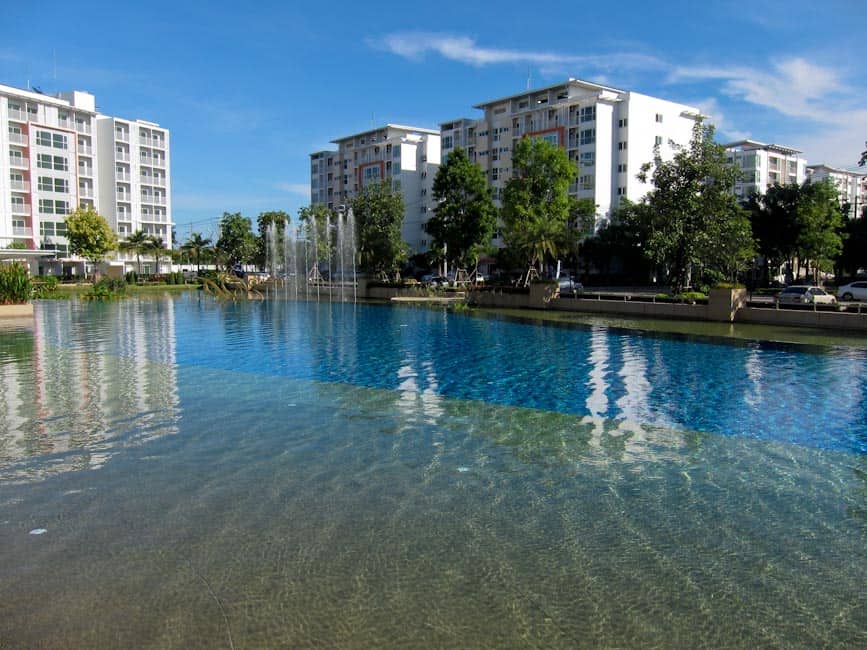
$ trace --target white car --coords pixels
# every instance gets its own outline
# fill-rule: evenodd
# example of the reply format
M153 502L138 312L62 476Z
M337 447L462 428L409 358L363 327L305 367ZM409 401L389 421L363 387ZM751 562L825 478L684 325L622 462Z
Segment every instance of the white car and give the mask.
M818 287L803 285L794 285L785 288L777 295L776 299L779 304L836 304L836 298L822 289Z
M850 300L867 301L867 281L857 281L841 286L837 290L837 295L841 300L852 301Z

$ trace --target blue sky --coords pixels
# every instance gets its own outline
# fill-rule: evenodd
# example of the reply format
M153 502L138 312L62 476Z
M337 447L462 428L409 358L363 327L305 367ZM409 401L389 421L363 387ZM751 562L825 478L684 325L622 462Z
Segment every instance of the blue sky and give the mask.
M802 149L810 162L853 167L867 138L867 66L863 65L867 3L854 0L767 2L648 2L584 3L551 1L538 3L406 2L209 2L89 3L75 7L67 2L35 1L5 5L1 18L5 40L0 45L0 83L24 88L29 81L46 92L73 89L94 92L99 109L107 114L155 121L172 130L173 212L181 241L192 230L208 233L224 211L239 211L254 219L261 210L282 209L294 214L308 202L309 152L329 147L331 139L390 122L434 128L442 121L476 114L471 105L524 90L529 77L534 88L576 77L698 106L711 116L722 142L746 137Z

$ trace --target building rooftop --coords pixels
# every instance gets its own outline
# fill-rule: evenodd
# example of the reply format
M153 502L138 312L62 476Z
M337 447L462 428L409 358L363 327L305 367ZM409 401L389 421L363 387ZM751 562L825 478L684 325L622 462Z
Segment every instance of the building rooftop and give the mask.
M807 169L814 170L821 169L825 169L830 172L844 174L867 177L867 172L863 172L861 171L835 167L824 163L807 165Z
M332 140L331 142L338 144L344 141L358 137L381 132L392 129L409 133L413 133L433 135L440 135L439 130L403 125L389 123L389 124Z
M570 78L563 82L541 88L524 90L525 91L472 106L475 108L483 110L487 107L515 99L520 97L531 96L562 88L576 87L584 90L597 91L604 91L618 93L625 93L626 91L610 87L587 81L579 80L574 78Z
M726 149L737 148L739 147L745 149L762 149L790 155L803 153L802 151L796 149L775 144L768 144L748 139L729 143L723 145Z

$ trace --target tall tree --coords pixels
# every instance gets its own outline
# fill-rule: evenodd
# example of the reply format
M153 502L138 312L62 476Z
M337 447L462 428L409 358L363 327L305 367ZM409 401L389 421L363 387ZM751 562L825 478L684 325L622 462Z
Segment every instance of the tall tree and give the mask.
M216 244L215 248L222 258L227 270L231 269L236 264L244 264L252 261L256 253L256 239L252 232L250 219L243 216L239 213L224 213L220 223L220 236Z
M528 264L541 270L546 258L554 258L560 253L568 220L574 208L574 203L568 194L569 185L576 180L578 169L563 149L545 140L525 137L515 146L512 157L514 175L505 186L503 200L503 219L505 227L504 237L508 246L515 249Z
M812 270L814 279L818 279L818 271L832 271L833 261L842 251L842 243L841 232L843 228L843 222L838 192L829 177L822 182L815 183L807 182L800 189L800 195L796 210L796 218L798 234L797 244L798 258L806 263L808 274Z
M103 217L96 212L92 207L80 207L68 215L66 219L67 233L71 252L88 260L94 267L94 275L99 276L95 266L104 261L108 254L117 248L117 237Z
M275 225L275 234L278 250L282 250L283 244L283 240L286 228L290 221L290 215L283 211L270 211L260 213L257 218L258 233L256 261L257 265L263 268L267 262L267 247L268 233L271 225Z
M201 255L210 247L212 242L210 238L205 238L199 233L192 233L188 239L181 247L181 249L192 255L196 264L197 275L200 271Z
M358 249L362 266L373 273L391 273L398 270L400 266L408 257L408 248L401 238L401 230L404 217L404 203L401 195L392 191L388 183L378 183L366 186L352 201L352 207L356 221Z
M316 205L305 206L299 209L299 221L302 237L312 244L315 242L315 259L313 263L324 262L330 259L333 251L332 236L328 226L336 216L334 212L323 204L314 204Z
M695 125L689 147L677 147L673 160L663 161L657 151L653 162L643 165L637 177L644 182L652 180L654 188L643 200L650 209L642 212L650 221L650 234L646 248L651 261L666 268L672 293L680 293L685 289L693 272L721 272L715 266L714 253L722 244L721 237L738 232L745 234L749 231L732 223L746 218L732 191L739 172L726 163L725 148L713 141L714 126L704 124L699 120ZM741 249L744 254L752 248L747 241Z
M465 149L457 148L450 152L447 159L438 169L432 188L433 198L438 202L434 216L424 224L424 230L433 237L432 248L437 251L446 250L444 256L447 262L453 262L461 267L476 266L481 249L489 243L496 224L497 213L483 169L469 160Z
M120 242L119 247L121 251L130 252L134 252L137 262L137 273L141 275L141 255L149 248L149 236L142 230L137 230L126 237L126 240Z
M153 255L155 263L155 274L160 274L160 261L162 254L166 249L165 241L161 237L155 236L148 237L147 250Z
M863 166L867 165L867 141L865 141L865 150L861 155L859 162L859 166Z

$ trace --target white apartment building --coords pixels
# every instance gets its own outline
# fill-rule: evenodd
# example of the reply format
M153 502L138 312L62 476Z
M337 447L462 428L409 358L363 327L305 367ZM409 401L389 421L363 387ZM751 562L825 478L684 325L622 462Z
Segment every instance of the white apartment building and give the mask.
M440 160L440 131L408 126L388 124L382 127L333 140L338 147L336 151L319 151L311 154L311 203L337 210L346 205L368 184L386 182L403 197L405 209L402 237L416 253L426 251L429 246L428 237L422 227L429 217L431 188Z
M830 178L838 190L841 206L849 206L849 211L847 216L851 219L863 216L865 206L867 206L867 173L855 172L830 166L825 164L807 165L807 177L810 182L820 182Z
M462 118L441 124L443 156L457 146L467 149L470 160L479 164L486 172L496 200L501 200L503 189L512 174L511 152L515 143L522 137L541 137L566 149L570 158L578 163L579 173L569 192L576 197L592 199L596 205L597 227L606 222L623 199L638 201L651 189L651 184L640 182L636 177L642 164L652 161L656 147L664 160L673 157L672 143L685 145L689 143L696 120L700 117L699 109L630 91L621 90L571 78L563 83L502 98L473 106L485 112L481 119ZM503 244L498 236L493 243Z
M139 230L163 240L170 249L172 245L171 199L169 167L169 132L157 124L141 120L134 121L106 116L97 116L97 127L99 142L99 169L100 191L99 198L100 212L121 238Z
M801 185L807 178L806 161L799 150L775 144L767 144L750 140L744 140L724 145L727 153L727 162L737 167L742 173L741 179L736 184L734 190L739 200L747 201L752 193L763 193L774 184L785 185L795 183Z
M121 237L138 229L162 237L167 247L171 247L171 208L170 201L168 131L148 122L122 120L98 114L93 94L77 91L50 95L0 85L0 249L24 247L23 257L31 256L33 272L59 274L84 270L82 260L69 256L65 217L78 206L90 206L102 214ZM128 142L119 141L116 130L125 127Z

